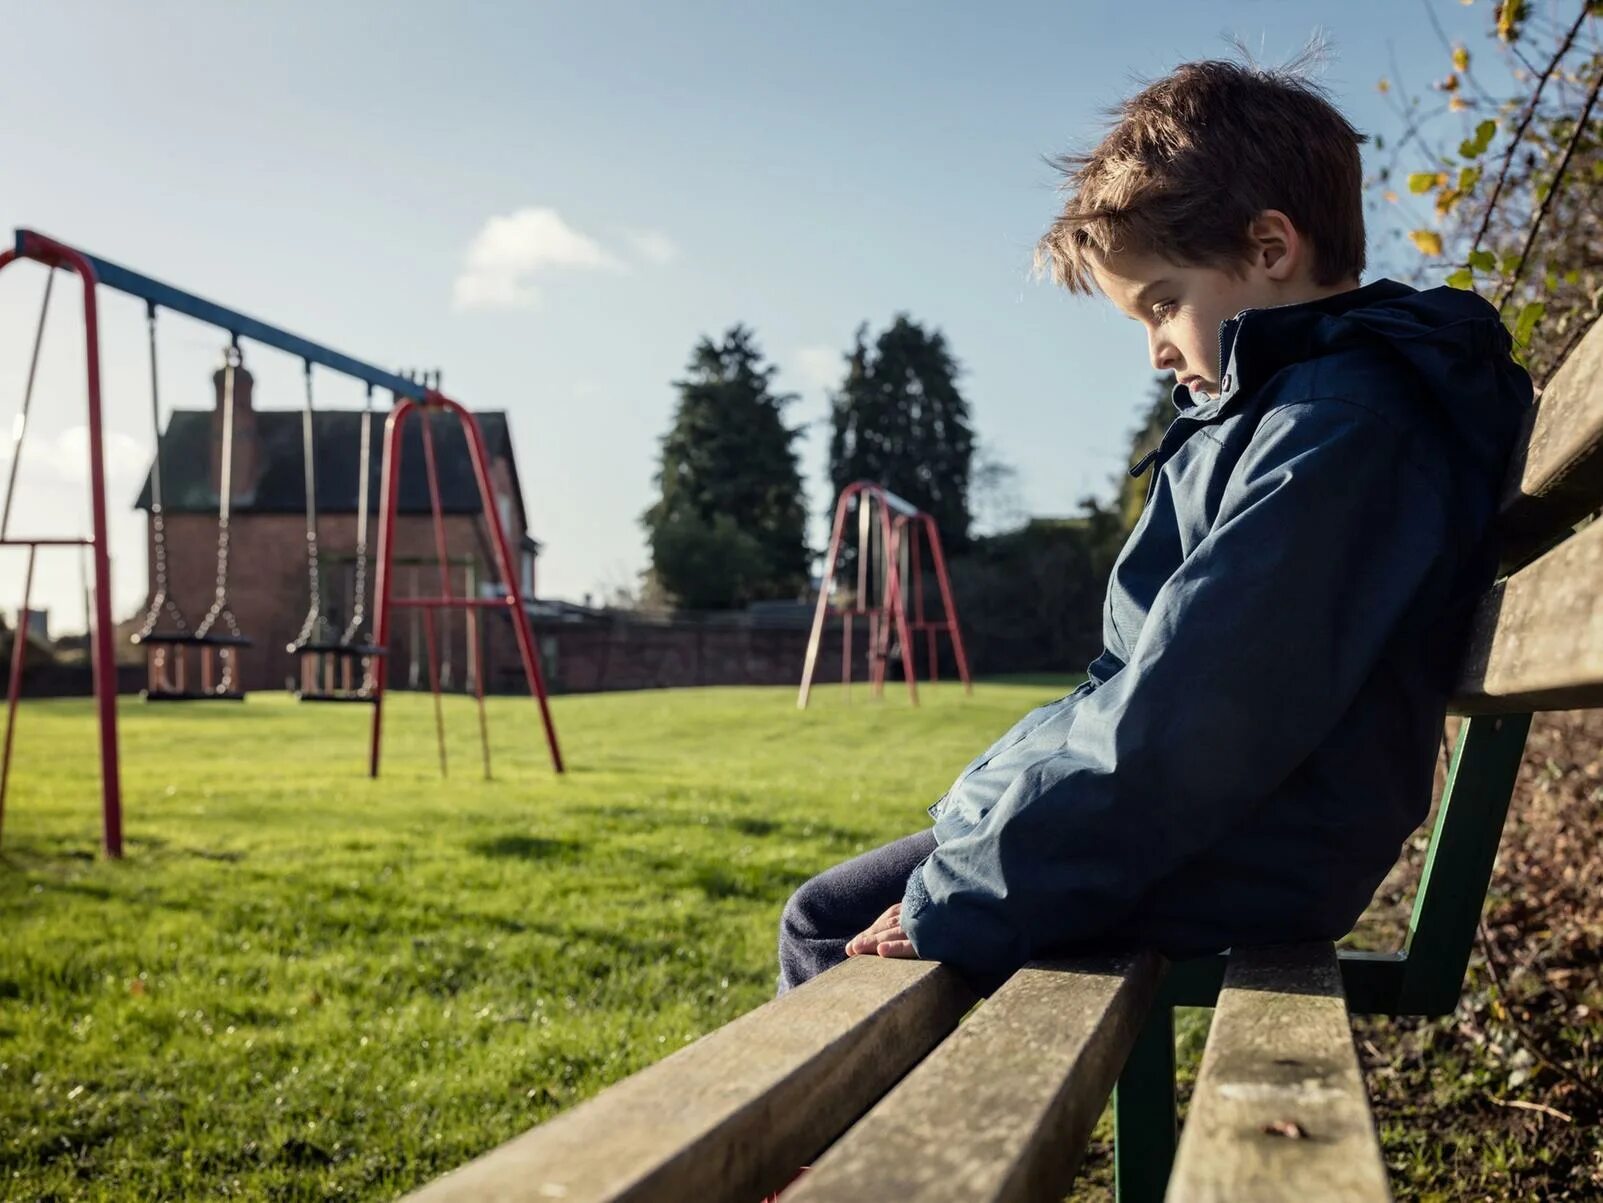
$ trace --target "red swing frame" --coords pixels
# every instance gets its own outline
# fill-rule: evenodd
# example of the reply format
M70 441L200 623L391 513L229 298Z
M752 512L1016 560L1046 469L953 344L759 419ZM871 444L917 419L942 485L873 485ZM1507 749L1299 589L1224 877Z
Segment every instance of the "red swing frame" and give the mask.
M376 606L374 644L387 649L393 609L415 608L423 610L426 648L441 775L447 768L434 612L455 607L467 611L468 653L472 658L485 776L490 774L478 621L479 610L504 608L509 611L525 677L539 711L554 770L565 771L515 564L503 528L489 472L489 462L478 423L469 409L435 389L426 389L422 399L399 399L386 420L381 476L382 506L378 536L379 554L375 582ZM463 430L505 595L497 598L465 597L454 594L449 576L447 546L430 415L443 411L455 415ZM435 544L440 573L439 595L395 597L393 564L395 525L398 509L403 433L406 421L417 412L423 412L422 436ZM376 778L380 770L383 707L388 664L379 667L373 699L369 775Z
M106 509L96 272L84 254L40 234L19 232L18 246L0 252L0 272L23 257L52 269L61 268L77 273L82 283L85 334L92 535L88 538L14 538L0 530L0 547L27 547L28 555L18 632L14 635L7 693L7 721L0 761L0 825L3 819L26 645L25 618L29 608L35 559L39 547L90 547L94 568L93 626L90 643L93 683L98 718L102 797L102 847L106 856L119 859L123 854L120 772L116 706L117 674L112 640L111 581Z

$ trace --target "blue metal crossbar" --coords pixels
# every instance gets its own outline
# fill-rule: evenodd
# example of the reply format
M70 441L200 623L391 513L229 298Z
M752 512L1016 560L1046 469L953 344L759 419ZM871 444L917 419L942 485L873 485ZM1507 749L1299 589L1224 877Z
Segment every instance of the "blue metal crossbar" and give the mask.
M422 383L358 360L239 312L214 303L82 251L93 269L99 284L142 299L155 306L183 314L227 331L232 336L277 348L310 363L318 364L389 391L396 396L424 400L428 389ZM17 254L29 255L29 239L50 239L45 235L19 227L14 234Z

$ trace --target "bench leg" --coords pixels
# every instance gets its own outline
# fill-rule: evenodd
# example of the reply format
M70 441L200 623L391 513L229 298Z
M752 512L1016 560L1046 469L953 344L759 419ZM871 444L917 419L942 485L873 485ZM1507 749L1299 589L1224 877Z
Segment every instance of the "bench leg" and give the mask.
M1160 1001L1152 1010L1135 1043L1115 1089L1115 1155L1116 1197L1119 1203L1161 1203L1175 1155L1177 1134L1173 1008Z

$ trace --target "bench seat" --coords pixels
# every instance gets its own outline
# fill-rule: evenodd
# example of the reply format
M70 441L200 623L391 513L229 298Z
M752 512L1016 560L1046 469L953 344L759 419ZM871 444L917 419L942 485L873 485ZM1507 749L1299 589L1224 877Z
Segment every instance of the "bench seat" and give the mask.
M783 1195L786 1203L1057 1201L1069 1189L1087 1141L1159 993L1168 965L1147 953L1122 959L1036 962L1017 972L981 1004L954 972L930 962L856 957L408 1196L410 1203L532 1203L560 1198L572 1203L755 1203L810 1163L813 1169ZM1308 1183L1297 1198L1379 1203L1390 1198L1350 1034L1334 950L1328 944L1247 951L1230 957L1179 1165L1170 1186L1170 1200L1244 1200L1292 1197L1244 1185L1267 1180ZM1321 1184L1337 1178L1345 1193L1319 1193Z

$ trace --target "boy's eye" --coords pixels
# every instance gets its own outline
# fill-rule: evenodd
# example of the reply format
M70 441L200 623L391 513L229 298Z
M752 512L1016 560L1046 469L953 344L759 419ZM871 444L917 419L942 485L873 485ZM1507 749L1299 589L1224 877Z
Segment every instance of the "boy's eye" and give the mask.
M1153 306L1153 312L1155 317L1161 320L1167 317L1174 310L1174 303L1171 301L1160 302Z

